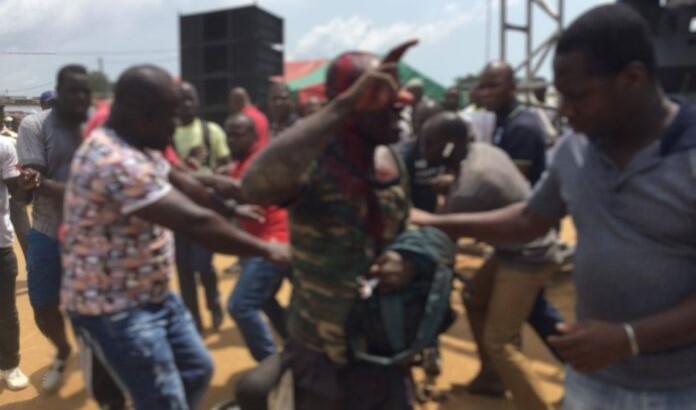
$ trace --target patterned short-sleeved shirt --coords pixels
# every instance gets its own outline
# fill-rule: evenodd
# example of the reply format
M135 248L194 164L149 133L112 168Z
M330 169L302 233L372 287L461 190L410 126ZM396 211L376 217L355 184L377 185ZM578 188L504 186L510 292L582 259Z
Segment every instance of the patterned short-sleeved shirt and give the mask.
M166 295L173 266L173 239L169 230L134 216L133 212L151 204L165 196L172 188L168 181L169 165L159 152L139 150L129 145L110 129L99 129L80 147L73 161L66 191L64 213L65 240L63 248L64 275L62 282L62 301L67 311L88 315L108 314L150 303L161 302Z

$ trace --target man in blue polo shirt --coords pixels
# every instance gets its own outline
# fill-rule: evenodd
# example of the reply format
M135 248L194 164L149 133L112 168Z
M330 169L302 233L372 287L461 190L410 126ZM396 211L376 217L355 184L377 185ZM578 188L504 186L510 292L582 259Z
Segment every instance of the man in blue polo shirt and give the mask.
M555 85L563 97L560 111L577 133L563 138L558 144L551 163L530 200L500 210L482 213L434 216L414 215L417 223L438 226L452 234L473 236L491 242L535 237L569 213L574 219L578 233L574 278L577 289L577 323L558 326L562 335L548 338L569 363L564 410L589 410L696 409L696 235L696 107L683 101L668 99L657 80L655 50L649 27L635 11L619 4L596 7L575 20L560 36L554 61Z

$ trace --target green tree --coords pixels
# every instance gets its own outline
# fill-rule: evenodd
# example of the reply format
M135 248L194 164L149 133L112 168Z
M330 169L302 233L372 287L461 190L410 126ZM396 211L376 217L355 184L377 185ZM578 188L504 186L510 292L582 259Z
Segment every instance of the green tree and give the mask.
M89 73L89 79L90 87L94 96L103 98L111 95L113 84L109 80L107 76L103 72L97 71L93 71Z

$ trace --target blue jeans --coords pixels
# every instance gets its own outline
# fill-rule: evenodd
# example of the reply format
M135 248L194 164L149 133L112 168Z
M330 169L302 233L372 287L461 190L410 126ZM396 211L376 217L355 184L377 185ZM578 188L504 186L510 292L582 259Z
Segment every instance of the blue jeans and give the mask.
M568 367L566 372L565 391L565 397L563 403L563 410L696 410L696 387L664 391L651 391L633 390L618 386L604 383L587 375L580 374Z
M263 319L260 312L264 312L276 330L283 338L287 338L287 331L285 325L285 310L276 300L275 295L280 287L285 276L289 276L290 267L277 265L259 257L252 257L243 261L242 271L228 302L228 311L236 323L254 359L260 362L277 351L270 328Z
M36 230L31 229L28 234L28 245L29 245L27 258L28 284L28 291L30 302L33 308L39 308L59 302L62 271L60 248L58 241Z
M162 304L149 304L139 308L102 316L70 314L75 332L95 353L123 390L127 392L136 410L164 409L179 410L196 409L208 387L213 371L213 362L204 345L187 310L177 296L170 293Z

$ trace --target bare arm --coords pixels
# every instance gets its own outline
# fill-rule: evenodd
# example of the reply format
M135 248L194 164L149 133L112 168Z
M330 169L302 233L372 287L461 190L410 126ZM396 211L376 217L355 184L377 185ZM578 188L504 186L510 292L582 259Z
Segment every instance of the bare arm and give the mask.
M549 337L548 342L577 370L583 372L593 372L632 357L633 353L629 336L623 324L594 320L587 320L572 324L562 324L557 327L561 334ZM638 320L631 322L640 352L645 353L663 351L696 343L696 294L692 294L674 307Z
M65 183L56 181L43 179L40 184L36 190L39 193L55 199L61 200L64 198L66 185Z
M214 211L221 215L230 217L235 215L233 208L226 205L222 198L211 192L192 174L184 171L180 171L172 169L169 175L170 182L180 191L194 202L203 207Z
M379 66L364 73L350 88L339 95L318 112L306 118L285 131L266 148L251 165L242 182L242 195L248 202L264 205L284 203L294 198L301 192L307 170L323 151L337 128L351 113L362 111L378 111L388 109L395 101L398 90L398 84L392 73L396 71L396 64L407 50L418 42L411 40L396 47L389 52Z
M62 201L65 194L66 185L64 182L60 182L44 178L46 170L43 166L30 165L24 166L23 172L30 173L36 175L38 183L34 186L30 188L25 188L20 185L21 188L27 190L33 190L42 195Z
M411 219L415 224L432 226L440 229L453 238L464 237L472 237L489 243L510 242L524 242L532 240L543 235L557 222L529 210L524 202L520 202L501 209L484 212L434 215L420 210L412 210Z
M301 192L303 185L302 179L310 166L319 156L325 148L334 132L350 112L350 105L345 99L338 97L328 104L320 111L299 122L294 126L286 130L263 151L250 166L242 181L242 196L250 202L265 205L283 203L295 197Z
M135 211L135 215L152 223L166 227L187 237L214 252L244 256L262 256L278 262L287 261L287 251L273 244L265 242L236 228L214 212L197 205L185 195L174 188L161 199L150 205Z
M696 343L696 294L693 294L679 304L665 311L643 318L632 323L641 351L650 352L664 350L689 344Z
M238 202L242 202L241 189L241 181L226 175L210 174L191 174L191 176L204 186L212 189L220 196L226 199L233 199Z

